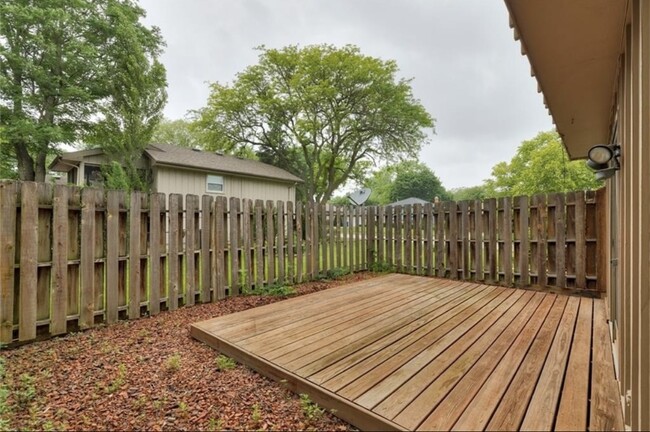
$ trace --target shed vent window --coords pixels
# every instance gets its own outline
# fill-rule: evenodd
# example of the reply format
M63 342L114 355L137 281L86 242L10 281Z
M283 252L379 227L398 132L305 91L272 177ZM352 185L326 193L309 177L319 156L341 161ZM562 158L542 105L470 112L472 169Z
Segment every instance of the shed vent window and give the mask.
M222 176L208 175L207 178L207 192L220 193L224 192L224 180Z

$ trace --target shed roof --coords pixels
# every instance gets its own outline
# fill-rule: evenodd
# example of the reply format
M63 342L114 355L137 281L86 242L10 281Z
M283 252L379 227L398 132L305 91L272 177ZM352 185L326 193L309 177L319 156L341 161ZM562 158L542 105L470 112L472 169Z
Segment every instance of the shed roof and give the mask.
M405 199L401 200L388 204L390 206L400 206L407 205L422 204L426 204L429 202L428 201L415 197L410 197Z
M259 161L205 151L197 149L193 149L166 144L151 144L144 150L153 165L160 165L233 174L243 176L259 177L281 181L302 183L303 180L283 169ZM50 165L50 170L66 172L88 157L104 154L101 149L91 149L65 153L55 159Z
M283 169L259 161L205 151L197 149L192 149L166 144L153 144L148 146L145 152L151 160L153 165L164 165L230 173L238 175L253 176L291 182L303 182L303 180Z

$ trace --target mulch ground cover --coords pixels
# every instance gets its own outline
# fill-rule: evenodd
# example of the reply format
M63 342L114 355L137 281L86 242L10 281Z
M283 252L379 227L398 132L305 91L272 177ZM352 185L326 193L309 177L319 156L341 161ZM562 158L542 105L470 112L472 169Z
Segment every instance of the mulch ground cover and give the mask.
M4 377L0 377L0 428L23 430L271 430L352 430L351 426L327 412L321 414L320 410L286 389L282 384L268 379L240 364L231 369L218 367L219 353L189 336L189 325L195 322L283 300L280 296L242 296L213 303L193 306L133 321L125 321L0 352L4 365ZM298 296L355 281L373 277L373 273L358 273L333 281L310 282L296 287Z

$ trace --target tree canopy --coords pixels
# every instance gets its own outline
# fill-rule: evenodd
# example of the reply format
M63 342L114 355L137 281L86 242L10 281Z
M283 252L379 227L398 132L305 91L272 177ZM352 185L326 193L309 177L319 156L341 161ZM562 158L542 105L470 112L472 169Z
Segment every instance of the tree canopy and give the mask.
M413 95L409 80L397 78L398 67L394 61L386 61L361 54L356 46L337 48L330 45L314 45L305 47L290 46L282 49L260 48L259 63L248 67L229 85L213 83L207 106L198 112L198 126L203 130L212 146L227 151L243 147L253 149L261 160L283 168L303 178L305 199L326 202L335 190L349 179L362 179L369 167L381 161L417 155L426 138L423 128L433 128L434 121L421 104Z
M193 126L192 121L181 119L172 120L163 118L155 128L150 139L151 143L170 144L190 148L199 148L205 145L200 135Z
M510 162L501 162L495 165L492 170L492 177L485 182L486 197L530 195L541 193L566 192L578 190L593 189L599 188L603 184L596 180L592 171L585 165L584 161L570 161L558 134L554 130L540 133L532 139L522 142Z
M58 144L73 144L87 134L98 120L108 120L109 107L121 95L117 90L125 90L124 99L133 98L132 91L140 92L139 84L125 82L126 77L147 80L149 75L138 76L137 70L128 70L142 59L142 51L156 57L162 42L158 31L139 23L145 12L132 0L15 0L0 1L0 139L10 148L20 179L44 181L47 155L57 151ZM129 128L126 116L141 115L129 112L119 120L121 129ZM129 110L125 103L119 102L124 113ZM152 67L163 71L162 66L151 63ZM140 94L136 97L146 98Z

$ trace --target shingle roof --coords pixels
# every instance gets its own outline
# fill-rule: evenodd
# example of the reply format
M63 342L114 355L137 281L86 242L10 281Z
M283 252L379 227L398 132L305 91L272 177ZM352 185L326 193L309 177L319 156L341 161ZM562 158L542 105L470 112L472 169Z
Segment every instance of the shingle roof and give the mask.
M148 146L145 151L150 158L153 165L159 164L213 171L266 178L292 182L303 182L303 180L283 169L257 161L195 149L191 149L167 144L153 144Z
M413 204L426 204L427 202L428 201L415 197L411 197L405 199L388 204L390 206L415 205Z

